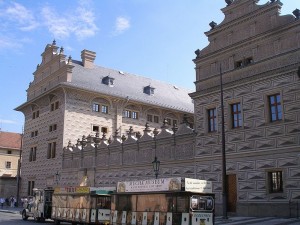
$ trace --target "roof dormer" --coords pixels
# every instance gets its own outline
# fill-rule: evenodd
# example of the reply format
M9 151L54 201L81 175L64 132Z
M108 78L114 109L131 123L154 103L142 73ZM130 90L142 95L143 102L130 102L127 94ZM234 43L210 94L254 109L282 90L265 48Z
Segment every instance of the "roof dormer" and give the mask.
M154 90L155 88L149 85L145 87L144 88L143 92L146 94L150 95L154 95Z
M113 86L114 84L114 78L113 78L109 76L105 76L107 77L102 78L102 83L105 84L109 86Z

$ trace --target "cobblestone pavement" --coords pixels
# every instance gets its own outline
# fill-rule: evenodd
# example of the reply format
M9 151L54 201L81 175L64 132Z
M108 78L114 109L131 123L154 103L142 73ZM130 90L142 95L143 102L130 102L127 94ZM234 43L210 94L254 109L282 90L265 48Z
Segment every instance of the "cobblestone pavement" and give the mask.
M222 219L222 217L216 217L215 220L215 225L300 225L300 218L286 218L266 217L261 218L251 217L230 217L226 220ZM11 224L16 225L26 223L26 221L21 220L21 216L19 213L22 208L14 208L6 207L3 209L0 208L0 223L1 225L8 224L6 225ZM9 218L11 223L8 222L8 220L4 220L3 215L8 215L5 217ZM52 222L53 221L48 221L44 224L51 224ZM32 224L40 224L36 222ZM27 224L29 224L29 221L27 221ZM11 220L11 219L15 219L16 220ZM2 217L1 219L1 215L2 213Z
M217 217L215 221L215 225L223 225L221 224L228 225L300 225L300 219L294 218L286 218L266 217L261 218L251 217L230 217L226 220Z

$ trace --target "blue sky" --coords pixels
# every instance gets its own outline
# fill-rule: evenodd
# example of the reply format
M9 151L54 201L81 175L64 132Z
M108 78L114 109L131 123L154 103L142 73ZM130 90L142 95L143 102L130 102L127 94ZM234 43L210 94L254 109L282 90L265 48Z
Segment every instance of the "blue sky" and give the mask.
M58 46L64 46L66 56L71 55L73 59L80 59L80 54L83 49L88 49L97 53L95 64L102 66L120 70L170 83L193 90L195 77L194 66L192 60L195 56L194 51L204 47L208 44L207 37L203 34L210 29L209 24L212 20L219 24L224 17L220 9L227 5L224 0L91 0L74 0L70 1L54 0L18 0L14 1L6 0L0 0L0 73L1 79L0 98L0 127L2 131L15 132L21 132L24 124L24 117L22 113L13 110L26 101L26 90L33 79L33 73L41 60L41 54L47 44L51 43L55 39ZM293 10L300 7L300 2L296 0L280 0L283 4L282 14L291 14ZM265 4L268 0L261 0L258 4Z

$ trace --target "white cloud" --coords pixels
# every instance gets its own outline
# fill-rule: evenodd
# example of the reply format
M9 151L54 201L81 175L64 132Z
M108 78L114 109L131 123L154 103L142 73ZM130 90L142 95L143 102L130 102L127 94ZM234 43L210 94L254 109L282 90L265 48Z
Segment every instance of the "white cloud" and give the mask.
M115 25L115 29L114 34L117 35L122 33L130 28L130 23L129 19L128 19L124 17L117 17L116 20Z
M22 43L17 40L12 39L10 38L4 37L0 37L0 50L3 49L18 49L22 47Z
M67 19L57 15L54 10L47 6L43 8L41 13L45 20L45 24L47 27L49 31L49 32L53 34L55 38L62 39L69 37L71 32L72 26L71 21L68 21Z
M12 21L16 22L19 27L20 30L25 31L29 31L34 29L38 26L38 22L35 19L32 12L30 11L20 4L16 3L12 3L12 5L8 7L5 11L5 15L3 16L6 16Z
M68 38L69 36L74 35L80 40L90 37L95 35L98 28L95 23L95 18L93 10L89 8L87 4L79 3L79 6L71 13L67 13L62 17L61 15L57 15L54 10L47 6L42 9L42 15L45 20L45 24L50 32L55 38L62 39Z
M1 123L6 124L17 124L17 122L12 120L4 120L0 119L0 123L3 124Z
M53 7L53 8L48 5L40 8L27 8L22 4L14 2L7 2L0 0L0 50L7 49L12 49L17 50L22 49L24 43L28 42L28 37L33 34L33 31L38 29L48 31L56 39L65 39L74 36L80 41L89 37L95 36L97 31L99 30L96 24L96 17L93 10L92 1L86 0L78 0L78 4L74 6L72 4L69 11L61 11Z

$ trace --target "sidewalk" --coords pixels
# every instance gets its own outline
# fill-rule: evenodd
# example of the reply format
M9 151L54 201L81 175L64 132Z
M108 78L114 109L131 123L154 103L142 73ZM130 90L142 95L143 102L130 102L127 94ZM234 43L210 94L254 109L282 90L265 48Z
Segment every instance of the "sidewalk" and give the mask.
M5 206L2 208L0 208L0 212L8 213L12 213L19 214L19 212L24 208L22 207L13 207Z

